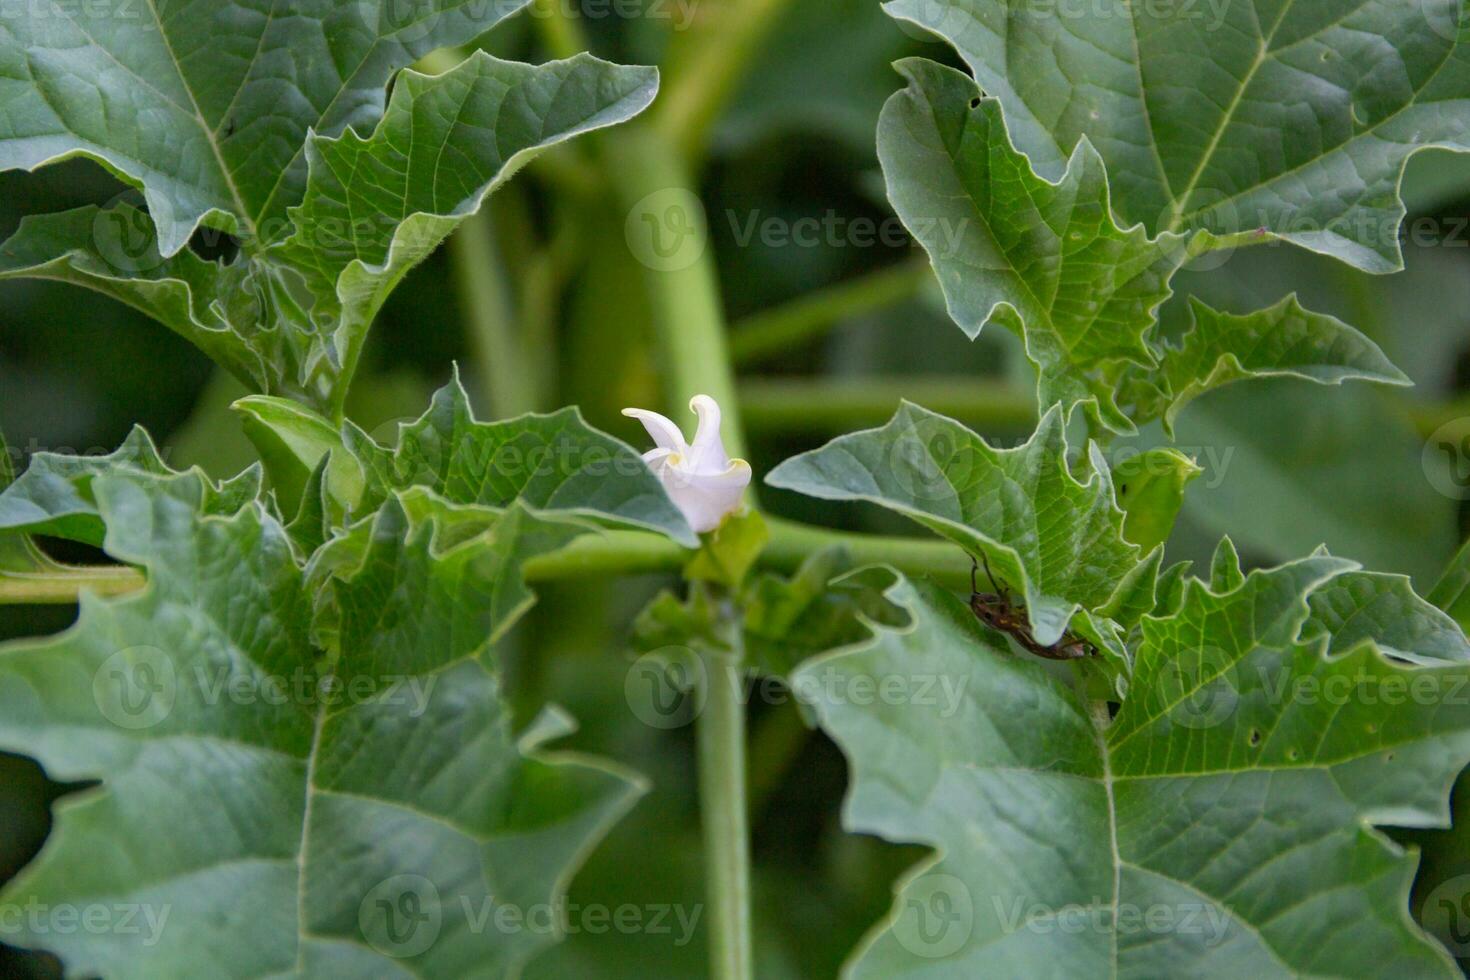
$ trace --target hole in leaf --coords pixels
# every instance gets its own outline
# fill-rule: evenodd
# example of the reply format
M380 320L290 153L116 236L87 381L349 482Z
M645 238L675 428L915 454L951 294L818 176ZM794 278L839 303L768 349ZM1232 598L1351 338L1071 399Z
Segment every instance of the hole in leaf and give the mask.
M240 250L240 240L226 232L206 226L200 226L190 238L188 245L191 251L206 261L218 261L228 264L233 263Z
M1262 732L1258 729L1253 728L1249 733L1248 739L1250 746L1257 746L1261 744L1262 738Z
M979 108L981 104L981 100L978 96L971 99L969 105L972 110Z
M1286 754L1289 761L1296 761L1300 759L1300 754L1299 750L1295 748L1292 748L1288 750Z

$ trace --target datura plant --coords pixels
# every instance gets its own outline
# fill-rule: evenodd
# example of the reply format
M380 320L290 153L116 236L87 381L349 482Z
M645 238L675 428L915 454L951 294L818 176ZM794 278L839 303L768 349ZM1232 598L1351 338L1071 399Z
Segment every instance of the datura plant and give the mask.
M1427 601L1408 579L1318 547L1273 565L1219 536L1211 560L1190 562L1175 525L1202 467L1171 439L1189 403L1223 386L1273 377L1342 385L1369 399L1410 380L1368 334L1291 294L1235 310L1188 289L1234 251L1310 252L1375 275L1400 271L1403 169L1422 148L1470 151L1470 32L1461 0L1267 0L1059 5L1013 0L892 0L879 27L934 56L900 58L876 123L875 172L954 325L972 340L1000 328L1016 338L1030 437L1006 443L906 399L888 421L775 463L747 450L745 414L763 409L734 379L711 222L695 181L761 57L827 57L808 0L732 0L671 27L666 74L593 58L575 12L541 7L481 39L526 0L340 0L209 4L40 4L6 12L0 35L0 167L27 172L81 157L126 185L111 203L27 215L0 249L0 279L57 279L123 302L183 337L246 389L230 413L258 460L233 476L181 466L141 427L109 455L40 451L0 475L0 600L77 606L69 629L0 644L0 750L34 760L58 787L48 839L0 890L0 941L54 954L67 977L247 977L796 976L818 972L796 949L844 933L796 895L843 888L841 876L781 892L753 871L750 820L784 765L810 766L807 795L842 795L802 745L835 745L846 762L846 799L830 839L890 843L885 909L860 908L840 966L845 977L1455 977L1470 904L1411 902L1419 856L1403 833L1450 827L1450 788L1470 760L1470 558L1462 554ZM641 773L633 740L604 739L604 755L559 747L575 730L528 616L542 587L587 608L609 581L649 572L667 579L614 645L653 673L652 734L672 745L689 722L700 825L694 915L678 915L708 962L627 961L622 914L569 916L567 891L617 827L635 827L637 855L610 878L662 874L678 807L628 814L679 766ZM448 238L474 323L467 383L457 371L417 417L375 430L352 409L370 327L399 283ZM636 297L627 309L598 304L558 365L557 330L511 329L558 305L572 275ZM694 438L657 411L627 408L653 443L640 449L591 425L629 402L695 412ZM885 522L880 533L828 530L776 514ZM561 386L593 407L560 407L547 370L597 381ZM754 690L791 694L792 711L747 711ZM416 328L427 340L446 319L420 302ZM486 52L519 46L558 58L512 62ZM514 208L490 199L521 169ZM642 34L619 51L662 52ZM1146 429L1146 450L1116 451Z

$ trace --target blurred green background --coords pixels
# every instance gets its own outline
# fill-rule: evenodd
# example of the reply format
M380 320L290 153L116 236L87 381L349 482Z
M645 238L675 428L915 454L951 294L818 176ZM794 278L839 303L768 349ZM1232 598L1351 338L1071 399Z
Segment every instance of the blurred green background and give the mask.
M796 0L712 132L699 177L732 330L805 322L798 298L836 287L852 307L805 340L766 352L744 347L740 391L757 473L838 433L883 422L902 396L958 417L996 440L1023 439L1033 414L1027 369L1014 338L991 330L972 344L947 319L933 283L885 201L872 138L880 105L899 83L889 63L911 53L946 60L950 49L904 32L869 0ZM1227 530L1251 565L1300 557L1320 543L1376 569L1410 574L1426 590L1464 537L1467 508L1433 489L1424 439L1442 423L1470 412L1470 157L1431 152L1414 158L1404 183L1411 219L1433 219L1405 245L1407 271L1378 278L1285 246L1238 252L1220 268L1180 276L1164 319L1176 325L1189 292L1236 312L1264 307L1295 289L1309 307L1335 314L1374 337L1418 385L1414 389L1324 388L1289 382L1242 384L1206 396L1183 413L1176 441L1207 469L1190 490L1173 558L1203 558ZM137 422L167 446L169 462L231 475L254 458L227 405L243 391L168 330L110 301L59 283L0 283L0 427L14 452L111 450ZM571 744L615 758L647 774L655 788L595 854L572 886L573 903L700 904L702 874L691 732L650 729L630 711L624 695L627 623L664 580L650 577L614 582L588 580L543 590L539 607L503 646L509 685L524 719L550 700L565 706L583 725ZM660 405L657 370L645 336L646 306L619 210L609 201L554 192L546 171L533 167L494 198L488 221L469 223L460 235L493 233L491 275L544 372L552 405L580 403L592 422L638 443L641 435L616 413L623 405ZM922 853L841 832L844 760L824 737L808 733L790 704L752 707L753 822L760 977L828 977L890 902L892 881ZM420 412L457 360L484 416L491 402L456 266L479 254L454 241L407 280L379 317L349 411L370 432ZM653 962L664 979L705 975L703 935L681 946L674 935L576 935L532 965L532 977L646 977ZM43 845L50 802L64 792L26 759L0 756L0 880L14 873ZM0 233L8 234L23 215L106 201L123 189L96 166L73 162L33 174L0 174ZM591 0L581 19L597 54L623 62L656 63L680 57L682 12L699 6L660 3L661 16L593 17ZM767 490L761 500L772 512L866 531L909 531L873 510L829 505ZM1470 870L1470 832L1411 835L1426 850L1417 895ZM70 609L0 607L0 637L55 631L69 623ZM538 62L549 57L525 13L494 32L494 53ZM0 976L56 976L54 961L0 947ZM824 228L801 243L785 234L807 218ZM863 221L886 233L867 244Z

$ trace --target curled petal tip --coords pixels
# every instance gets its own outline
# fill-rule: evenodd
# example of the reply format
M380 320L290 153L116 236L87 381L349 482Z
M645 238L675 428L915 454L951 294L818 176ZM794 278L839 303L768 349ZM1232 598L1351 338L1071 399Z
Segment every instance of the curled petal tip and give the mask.
M696 395L689 404L698 417L697 431L691 444L691 455L697 467L704 470L720 470L728 465L729 459L724 448L721 431L722 413L718 403L709 395Z
M670 419L656 412L629 407L622 410L623 415L639 421L659 448L677 452L686 452L688 447L679 428Z

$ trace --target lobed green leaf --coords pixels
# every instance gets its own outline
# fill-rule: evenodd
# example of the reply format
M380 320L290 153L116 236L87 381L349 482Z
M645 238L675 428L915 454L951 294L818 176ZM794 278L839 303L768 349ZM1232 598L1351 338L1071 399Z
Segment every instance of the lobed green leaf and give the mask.
M56 638L0 646L0 747L33 755L60 781L103 780L99 786L58 805L56 828L44 852L3 891L6 903L85 908L127 904L142 911L150 929L64 932L26 922L4 924L6 942L59 952L72 972L120 977L510 975L556 935L545 930L503 927L502 909L527 911L556 901L571 870L640 789L636 779L597 763L546 753L543 727L518 738L485 650L532 601L518 570L527 557L561 546L583 527L508 509L458 508L422 492L390 498L372 518L324 545L304 570L285 528L255 499L224 515L209 505L210 487L198 473L159 476L121 464L92 477L90 488L111 556L147 569L145 590L111 602L84 595L78 625Z
M887 595L912 617L908 629L875 628L869 643L815 659L795 674L824 728L847 753L854 779L845 810L849 830L935 847L935 856L905 877L893 911L848 962L851 977L1088 975L1145 976L1458 976L1451 959L1410 919L1407 900L1416 861L1372 825L1443 826L1450 784L1470 757L1469 669L1464 663L1421 669L1389 661L1374 648L1372 630L1352 650L1328 652L1327 637L1301 638L1311 595L1353 569L1351 563L1320 556L1249 576L1222 593L1190 580L1173 612L1145 619L1128 695L1114 718L1040 661L1008 651L951 594L895 576ZM954 697L859 703L842 691L921 678Z
M1017 146L1044 176L1056 180L1084 141L1097 149L1113 179L1113 206L1125 221L1141 223L1150 234L1202 233L1216 241L1244 233L1280 238L1376 273L1402 269L1398 228L1405 210L1398 188L1407 158L1426 147L1470 150L1465 135L1470 114L1470 45L1460 0L1361 0L1348 4L1289 2L1142 4L1104 0L1058 17L1057 8L1018 0L891 0L884 9L951 42L983 89L1001 102Z

